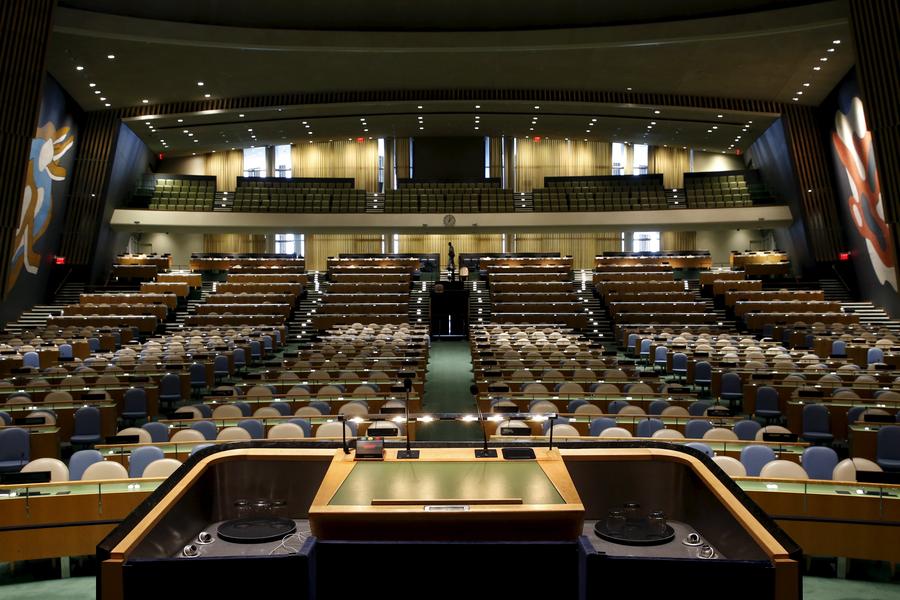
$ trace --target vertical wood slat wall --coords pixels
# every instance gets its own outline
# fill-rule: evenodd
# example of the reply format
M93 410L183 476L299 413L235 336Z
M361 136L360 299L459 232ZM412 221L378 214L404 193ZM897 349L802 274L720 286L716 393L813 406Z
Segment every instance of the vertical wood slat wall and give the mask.
M45 74L45 63L55 0L3 0L0 4L0 64L3 74L0 80L0 181L0 282L6 282L15 234L20 216L22 197L31 141L37 128L41 105L41 95ZM10 291L3 288L3 296Z
M452 242L457 256L464 253L474 253L495 254L501 252L501 234L400 234L399 239L399 253L437 253L440 257L440 270L447 267L448 242ZM459 258L457 258L457 267L459 266Z
M305 240L305 249L306 253L305 260L307 270L315 270L322 271L326 270L328 256L336 256L342 253L350 254L365 253L382 253L382 234L307 234ZM386 250L390 251L390 240L387 239Z
M108 181L120 126L124 126L115 111L88 112L80 129L81 140L78 153L75 160L73 178L70 186L60 252L73 265L88 265L92 259L103 215Z
M593 269L595 256L609 251L616 252L621 251L621 232L561 232L559 233L519 233L515 235L515 252L558 252L563 256L569 255L573 257L573 268L578 269Z
M788 145L797 180L798 192L802 204L811 253L816 261L821 262L835 261L842 246L842 232L837 210L837 203L823 140L817 127L813 107L791 105L784 107L783 118Z
M895 0L849 0L851 27L853 31L857 62L858 79L866 114L867 125L872 133L873 143L881 188L884 214L888 223L897 224L900 220L900 65L900 3Z

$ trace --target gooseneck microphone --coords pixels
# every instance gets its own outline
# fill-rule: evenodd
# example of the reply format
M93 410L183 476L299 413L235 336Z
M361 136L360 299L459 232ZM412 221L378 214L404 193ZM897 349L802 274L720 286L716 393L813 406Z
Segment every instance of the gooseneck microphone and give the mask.
M406 430L405 434L406 444L406 449L398 452L396 457L399 459L418 459L420 454L419 450L412 450L410 446L409 427L409 394L412 389L412 380L406 377L403 381L406 399L405 404L405 418Z
M350 454L350 451L348 447L346 435L346 430L347 426L345 420L345 415L338 415L340 424L342 425L342 447L344 454Z
M483 449L475 449L475 458L497 458L497 451L493 449L488 449L488 445L485 422L484 417L478 402L478 396L479 390L477 385L473 384L470 388L470 393L474 400L483 436Z

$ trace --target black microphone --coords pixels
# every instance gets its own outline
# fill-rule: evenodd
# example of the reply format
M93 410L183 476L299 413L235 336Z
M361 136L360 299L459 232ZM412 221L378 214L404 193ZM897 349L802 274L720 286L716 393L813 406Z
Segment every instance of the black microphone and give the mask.
M477 385L473 384L470 388L470 393L473 397L476 407L477 412L483 435L483 449L475 449L475 458L497 458L497 451L493 449L488 449L488 445L485 422L478 401L478 396L479 390Z
M419 450L413 450L410 448L409 425L409 394L412 389L412 380L409 378L404 378L403 383L406 397L405 408L405 416L406 430L405 434L406 442L406 449L398 452L396 457L399 459L418 459L420 454Z
M553 442L553 430L555 418L559 415L555 414L551 414L549 417L549 435L548 450L552 450Z
M347 442L346 435L346 428L347 426L345 422L345 416L338 414L339 421L342 426L342 447L344 454L350 454Z

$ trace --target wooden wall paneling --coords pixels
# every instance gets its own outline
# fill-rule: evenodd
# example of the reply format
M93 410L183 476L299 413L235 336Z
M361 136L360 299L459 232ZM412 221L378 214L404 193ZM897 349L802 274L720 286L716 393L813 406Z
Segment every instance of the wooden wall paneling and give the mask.
M382 234L306 234L305 243L306 254L305 258L307 270L325 271L327 267L327 257L341 254L370 253L382 253ZM386 249L390 250L390 240L388 239Z
M88 113L80 130L81 137L79 150L74 164L72 181L70 185L60 251L72 265L88 265L92 258L104 210L107 186L121 120L115 111L97 111Z
M442 271L447 265L447 257L448 243L452 241L457 256L464 253L499 253L501 249L501 234L457 234L443 233L441 234L402 234L398 237L400 242L399 249L400 253L437 253L440 257L440 267Z
M785 106L783 116L788 146L797 180L798 192L804 212L803 218L806 225L813 257L819 262L830 262L836 260L837 254L843 246L843 239L834 188L822 136L817 128L813 107L792 105Z
M0 180L0 249L0 282L6 282L15 234L20 216L22 198L31 141L37 128L41 105L41 95L45 74L47 47L52 25L55 0L4 0L0 5L0 69L4 73L0 80Z

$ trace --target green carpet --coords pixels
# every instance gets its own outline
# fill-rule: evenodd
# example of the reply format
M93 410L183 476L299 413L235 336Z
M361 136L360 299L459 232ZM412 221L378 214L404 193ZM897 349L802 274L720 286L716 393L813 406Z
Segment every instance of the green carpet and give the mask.
M470 348L467 341L435 341L430 348L424 395L423 410L428 413L473 413L476 409L469 388L474 383ZM477 440L481 438L481 431L477 424L457 421L437 421L427 424L418 423L416 433L417 439L422 441Z

